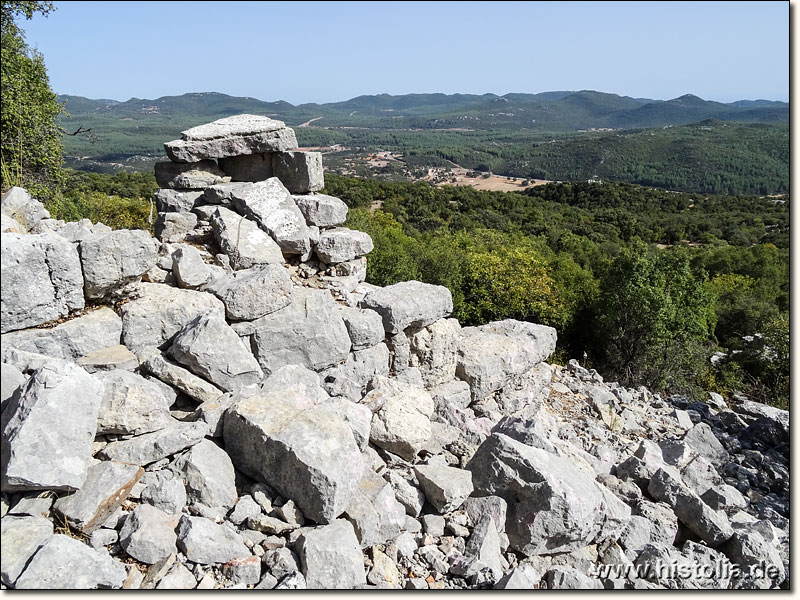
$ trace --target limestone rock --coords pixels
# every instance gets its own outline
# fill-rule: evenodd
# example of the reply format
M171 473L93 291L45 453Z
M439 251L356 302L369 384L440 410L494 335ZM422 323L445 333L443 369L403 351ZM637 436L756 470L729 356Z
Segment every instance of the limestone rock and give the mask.
M393 488L388 482L370 470L366 471L345 512L345 516L353 525L354 530L362 548L368 547L385 542L394 538L399 534L405 523L405 509L402 504L397 501Z
M3 334L2 343L20 350L37 353L55 358L73 361L85 355L103 348L119 344L122 328L122 321L113 310L107 307L103 307L91 311L80 317L70 320L51 329L30 329Z
M350 337L329 291L307 288L294 288L292 304L248 324L245 330L234 327L240 335L249 329L252 333L252 347L258 361L265 373L269 374L286 365L299 364L314 370L320 370L345 360L350 350Z
M227 193L237 211L256 221L262 229L271 235L284 253L305 255L311 249L309 237L310 233L303 216L289 193L278 178L273 177L267 180L253 183L240 183L227 188Z
M111 515L126 499L131 490L144 473L142 467L109 461L96 461L88 470L86 479L79 490L70 495L59 498L54 505L54 510L65 518L71 526L87 534L92 532L104 524Z
M382 316L385 332L394 334L404 330L410 326L423 327L449 315L453 308L451 292L445 287L422 283L417 281L406 281L382 288L377 288L368 292L361 302L362 307L376 311Z
M201 564L213 564L224 563L234 559L250 556L251 552L243 542L241 535L223 525L219 525L208 519L201 517L182 516L177 528L178 546L190 561Z
M2 265L2 280L0 296L0 333L36 326L57 319L84 308L83 281L80 258L74 246L56 234L27 235L4 233L0 236L0 261Z
M300 537L297 544L303 572L309 589L351 589L366 582L362 556L358 541L350 522L338 519L329 524L307 532Z
M321 153L317 152L293 151L277 152L272 156L272 169L275 176L279 178L289 191L294 194L299 194L320 191L324 186L324 179Z
M50 215L42 203L37 200L32 198L28 192L23 188L14 186L3 194L0 209L3 215L15 221L21 225L23 229L22 233L26 233L34 229L39 222L43 219L49 219Z
M191 212L163 212L159 214L154 226L155 237L165 243L172 243L183 242L187 237L197 226L198 222L197 216Z
M374 406L374 414L370 436L370 441L379 447L394 453L407 460L412 460L432 435L430 419L434 409L433 401L426 391L395 379L381 378L377 382L373 390L363 399L363 403Z
M176 551L176 537L175 529L179 520L174 516L167 514L155 507L148 504L140 504L128 515L119 533L119 542L121 547L132 557L141 562L153 564L169 556Z
M387 346L381 343L373 347L351 353L343 364L325 369L320 372L323 379L323 387L331 396L346 398L352 402L359 402L364 396L369 385L378 377L387 377L389 373L389 362L390 356Z
M433 323L409 336L410 348L410 366L419 368L426 385L428 388L454 380L456 366L456 354L461 327L456 319L441 319Z
M473 400L478 400L503 387L516 376L520 376L545 359L555 350L556 338L556 330L546 326L512 320L504 320L477 327L469 327L462 329L458 349L457 376L470 384Z
M78 540L59 534L51 537L48 541L33 557L23 573L17 580L15 585L16 589L96 589L100 588L117 589L121 587L126 578L127 573L123 563L115 560L106 553L96 551Z
M165 143L165 149L168 156L173 162L196 162L204 159L225 157L281 151L297 147L297 141L293 130L286 127L282 122L261 116L243 114L225 118L181 132L181 139Z
M199 251L195 248L191 246L182 246L175 251L172 255L173 260L172 267L172 271L180 287L190 289L197 289L206 285L213 278L214 272L209 264L204 261Z
M154 165L156 182L160 188L185 189L203 189L226 180L226 175L213 160L203 160L193 163L178 163L169 161L159 162Z
M330 522L345 509L363 472L363 460L350 428L333 410L320 402L321 396L326 394L317 385L311 384L298 367L285 367L263 382L261 393L237 401L226 413L224 431L226 449L236 466L249 476L265 482L296 503L307 517L317 522Z
M323 194L310 193L312 194L293 195L293 199L303 214L308 225L319 227L330 227L339 225L345 222L347 217L348 209L347 205L338 198Z
M251 182L262 181L273 177L272 158L272 153L261 153L227 157L219 159L219 165L223 172L234 182Z
M231 320L254 320L288 306L292 300L292 282L287 269L278 264L260 264L247 269L240 270L228 277L214 283L208 290L218 296L225 306L227 318Z
M174 189L162 188L155 191L154 200L158 213L188 213L195 207L201 204L204 198L204 192L201 190Z
M56 362L44 366L35 372L20 395L12 398L4 410L2 433L2 487L4 491L53 489L58 490L79 490L86 479L97 423L97 416L104 388L99 381L72 363Z
M169 351L173 358L196 374L210 381L224 391L233 391L260 381L263 374L256 360L237 335L227 324L224 319L213 313L209 313L197 316L183 328L174 339Z
M138 279L155 265L158 251L157 244L147 231L140 230L116 230L106 234L89 237L80 242L79 248L84 280L84 292L88 299L99 299L115 289Z
M143 371L152 375L159 381L178 390L200 402L215 402L223 395L223 391L204 379L168 360L156 348L148 347L140 351Z
M205 439L192 447L175 461L173 465L174 470L180 474L185 481L190 499L208 506L230 508L236 503L237 495L236 491L234 467L227 453L213 442Z
M156 472L157 478L155 482L149 484L141 493L141 501L149 504L168 514L173 515L179 514L183 508L187 503L187 496L186 489L182 481L171 471L166 469L161 471Z
M232 268L236 270L245 269L261 264L283 264L284 258L279 246L271 236L260 228L256 223L226 208L218 207L211 218L211 223L215 237L222 251L229 257Z
M2 583L8 586L13 586L26 567L30 559L53 535L53 524L49 519L38 517L20 516L22 517L8 515L3 517L0 523L2 530L2 544L0 544L0 576Z
M224 306L220 300L210 294L189 290L182 290L164 284L144 283L139 286L140 297L122 305L120 309L123 322L122 342L129 348L134 350L148 346L160 346L168 341L190 321L199 315L209 311L215 311L220 317L224 317Z
M88 372L93 373L104 372L118 369L126 371L132 371L138 368L140 363L137 357L123 345L118 344L92 351L76 360L76 364ZM120 321L120 331L121 329L121 319Z
M374 247L371 237L365 233L341 227L338 227L321 232L319 240L316 245L316 253L319 259L328 264L334 264L349 261L369 253Z
M169 411L169 402L159 386L137 374L122 370L113 370L94 375L103 383L104 391L98 415L97 433L133 434L137 435L162 429L172 421Z
M137 436L126 440L109 443L100 452L100 456L106 459L138 465L147 465L176 453L201 441L204 437L208 427L206 423L200 422L181 422L175 421L165 428L157 431Z
M699 423L689 430L685 435L682 441L696 454L702 456L717 468L721 468L728 462L730 457L728 453L716 437L708 424L704 423Z
M427 499L440 513L448 513L460 507L473 490L472 475L471 471L446 466L432 465L417 465L414 470Z

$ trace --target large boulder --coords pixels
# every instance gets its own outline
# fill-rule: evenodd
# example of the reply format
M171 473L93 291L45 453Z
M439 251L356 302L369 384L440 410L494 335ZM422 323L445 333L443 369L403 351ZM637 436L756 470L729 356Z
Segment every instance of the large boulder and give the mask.
M0 237L2 273L0 299L0 333L36 326L57 319L84 308L84 282L79 255L74 246L55 233L28 235L3 233Z
M200 190L163 188L157 190L154 195L154 199L157 211L160 213L174 213L189 212L204 201L204 191Z
M220 317L224 317L224 304L211 294L190 290L183 290L163 284L143 283L138 287L139 297L124 304L120 308L123 324L122 341L129 348L136 349L148 346L160 346L167 342L189 322L199 315L211 311L216 312Z
M502 388L513 379L522 375L539 363L545 360L555 351L556 341L556 330L551 327L512 320L504 320L477 327L462 328L458 346L456 375L470 385L473 400L479 400Z
M493 433L478 449L466 467L472 472L476 495L498 495L508 502L506 530L511 546L525 555L554 554L576 550L607 537L619 536L630 518L630 509L569 460L516 441L502 434Z
M23 230L21 233L26 233L32 230L44 219L49 219L50 215L42 203L31 197L29 193L24 189L20 187L12 187L2 195L2 201L0 204L0 210L4 216L14 220L21 225Z
M122 330L122 321L111 308L102 307L91 311L80 317L70 320L51 329L30 329L8 333L2 336L2 345L61 359L74 361L94 351L119 344Z
M174 461L172 468L181 475L186 484L189 498L194 501L210 507L218 507L229 508L233 507L237 500L234 467L227 453L210 440L204 439L192 447Z
M1 467L3 491L44 490L50 489L66 491L80 489L85 480L91 459L92 445L96 433L98 412L103 393L102 383L72 363L56 361L42 367L34 373L20 394L11 398L3 414Z
M229 257L231 266L235 270L246 269L261 264L283 264L284 258L280 248L270 235L263 230L253 221L233 211L220 206L210 219L214 235L222 251Z
M432 387L449 382L454 379L456 367L456 353L461 327L456 319L441 319L415 332L409 336L410 348L410 366L419 368L427 387Z
M449 290L445 287L414 281L407 281L381 288L376 288L369 291L361 302L362 307L376 311L381 315L386 333L395 334L412 326L421 328L449 315L453 310L452 296Z
M176 552L176 537L175 529L178 524L178 518L168 514L149 504L140 504L127 516L119 532L119 543L128 555L141 562L152 565Z
M225 306L227 318L231 320L254 320L283 308L292 302L292 282L287 269L278 264L260 264L244 270L240 270L228 277L216 281L206 289L221 299Z
M0 578L5 585L13 586L26 567L32 556L53 536L54 526L50 520L42 517L20 516L7 515L0 520L2 540L0 547Z
M194 163L179 163L167 161L159 162L154 165L156 182L160 188L185 189L202 189L227 180L226 176L213 160L204 160Z
M422 488L429 503L436 508L439 513L447 513L458 509L473 491L472 474L469 470L434 464L420 465L415 466L415 472Z
M250 154L220 158L218 161L220 169L234 182L253 182L265 180L273 177L272 160L273 153L268 152L266 153Z
M251 183L247 182L225 185L225 192L238 212L252 219L277 242L283 252L287 254L307 254L311 248L310 237L311 233L302 214L289 193L278 178L273 177L265 181ZM209 191L215 190L213 186Z
M98 415L97 434L132 434L137 435L165 428L172 420L169 410L170 402L157 384L137 374L125 370L116 369L96 374L95 377L103 383L104 391Z
M320 403L328 395L320 388L317 376L300 367L284 367L264 382L261 392L239 400L226 412L224 426L225 447L236 467L248 475L273 487L284 496L294 500L305 516L319 523L330 522L345 510L361 477L364 466L361 454L350 428L333 408Z
M369 253L374 247L371 237L366 233L339 227L321 232L315 251L319 259L328 264L335 264L349 261Z
M99 299L115 289L138 279L156 264L158 249L158 243L144 230L116 230L106 234L91 236L80 242L79 248L84 280L84 290L87 299Z
M279 151L297 148L297 141L293 130L286 127L284 123L262 116L243 114L225 118L181 132L181 138L164 144L167 155L173 162L196 162L200 160Z
M308 589L351 589L366 582L363 558L356 535L350 522L340 519L332 522L328 525L314 529L303 534L298 540L298 552Z
M260 381L263 374L255 358L236 333L219 314L207 313L194 318L176 335L168 353L178 362L196 374L206 379L225 391L233 391Z
M272 157L272 168L274 176L278 177L292 194L299 194L320 191L324 186L324 178L322 160L322 154L318 152L296 151L287 151L285 152L276 152Z
M323 194L310 193L312 194L293 195L293 199L300 209L306 219L307 225L319 227L330 227L342 224L346 221L348 211L348 207L341 199Z
M345 306L339 306L338 308L350 336L353 350L357 351L372 347L380 343L384 340L385 336L381 317L374 311Z
M299 364L314 370L321 370L346 360L351 346L350 337L329 291L298 287L293 290L293 302L287 306L250 323L243 323L241 327L233 326L240 335L252 335L252 348L264 372L268 374L286 365Z
M394 378L377 378L372 391L364 397L363 402L371 407L374 412L369 440L375 445L410 461L415 457L432 435L430 418L434 410L434 403L429 393L422 389Z

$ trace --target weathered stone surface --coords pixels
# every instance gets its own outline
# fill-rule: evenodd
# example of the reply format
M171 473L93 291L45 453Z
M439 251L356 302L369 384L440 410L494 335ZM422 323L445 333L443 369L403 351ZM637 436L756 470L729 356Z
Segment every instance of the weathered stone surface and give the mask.
M360 450L364 450L368 445L371 427L372 413L368 407L349 400L348 399L336 397L325 400L325 404L332 409L347 423L351 430Z
M396 500L404 506L406 513L412 517L418 517L421 512L425 501L425 497L423 492L413 485L405 478L395 471L387 471L384 475L394 491Z
M0 544L0 574L3 584L13 586L33 555L53 536L53 523L48 519L41 517L15 516L7 515L0 520L0 527L2 531L2 544Z
M141 562L153 564L169 556L176 551L176 537L175 529L178 523L178 518L168 514L149 504L140 504L128 515L119 533L119 542L121 547L132 557Z
M276 152L272 157L272 169L275 176L279 178L289 191L294 194L300 194L319 191L324 187L324 179L321 153L317 152L295 151L287 151L285 152Z
M123 345L118 344L103 348L93 351L77 359L76 364L81 367L89 373L107 372L116 369L128 371L132 371L139 367L139 361L135 354L134 354ZM121 319L120 321L120 332L121 330Z
M177 361L196 374L210 381L224 391L233 391L256 383L261 380L263 374L256 360L233 329L229 327L223 318L213 313L200 315L188 323L176 336L168 352Z
M181 138L164 144L167 155L173 162L195 162L206 159L281 151L298 147L293 129L285 127L282 122L260 116L242 114L217 120L211 123L192 128L181 133Z
M504 320L477 327L462 328L458 349L457 376L470 384L473 400L478 400L503 387L516 376L520 376L548 357L555 351L556 331L551 327L512 320Z
M219 159L219 165L223 172L234 182L251 182L262 181L273 177L272 160L272 153L261 153L237 156L233 156Z
M461 327L456 319L441 319L409 335L410 349L410 366L419 368L426 385L428 388L453 380L456 368L457 349Z
M424 327L442 318L446 317L452 312L453 306L451 293L446 287L427 284L416 281L406 281L382 288L378 288L368 292L361 303L362 307L376 311L382 316L385 331L393 334L404 330L410 326Z
M245 329L234 327L241 336L252 332L252 348L264 372L268 374L286 365L301 364L313 370L320 370L346 360L350 349L350 337L329 291L306 288L294 288L292 303L286 307L245 325Z
M23 234L28 233L27 228L11 217L3 213L0 216L0 232L5 233L12 233Z
M224 430L226 450L237 467L250 476L265 482L296 503L306 517L324 523L333 519L345 509L361 477L363 469L363 460L350 428L331 408L319 403L326 395L317 382L309 381L314 375L299 367L285 367L263 382L261 393L239 400L226 412Z
M440 513L448 513L460 507L473 490L472 475L470 471L452 467L428 464L430 465L417 465L414 469L421 486L429 503L435 507Z
M250 556L248 557L234 559L223 564L222 569L223 575L234 585L253 585L258 583L261 579L261 559L257 556Z
M652 502L643 498L633 509L634 514L647 519L651 526L651 541L656 544L665 544L671 546L674 544L678 533L678 520L673 511L667 504L660 502Z
M205 436L208 426L203 422L181 422L175 421L165 428L157 431L145 434L126 440L109 443L100 452L100 456L106 459L138 465L146 465L176 453L201 441Z
M84 281L84 291L87 299L99 299L115 289L138 279L156 264L158 245L148 232L141 230L116 230L106 234L92 236L80 242L79 249Z
M60 490L75 490L81 487L86 477L97 425L97 416L103 392L103 384L74 364L58 361L44 366L35 372L21 393L8 402L4 414L2 432L2 487L4 491L49 489Z
M195 163L178 163L169 161L159 162L154 165L156 182L160 188L183 189L204 189L212 185L226 181L226 174L218 167L216 162L212 160L203 160Z
M603 585L599 579L589 577L576 568L567 566L553 566L547 572L544 579L547 581L548 589L571 590L604 589Z
M495 433L481 445L466 467L473 472L473 484L478 495L499 495L508 502L508 515L506 528L511 546L526 555L549 554L576 550L605 535L612 535L615 528L622 531L630 515L630 509L615 498L614 511L621 513L612 524L610 511L611 493L605 494L589 475L574 466L571 461L520 443L504 435Z
M722 468L730 459L729 454L716 437L708 424L704 423L699 423L690 430L684 436L683 441L692 451L698 455L702 456L717 468Z
M510 571L505 575L494 585L493 589L510 590L534 590L542 577L531 564L523 563Z
M736 531L728 543L724 547L726 554L734 564L738 565L740 570L738 577L734 578L734 589L768 589L778 587L784 580L786 573L778 549L754 529L741 529Z
M348 521L339 519L329 524L307 532L300 537L297 544L303 572L309 589L350 589L360 584L366 583L366 579L360 547L352 526Z
M461 508L466 511L472 523L477 524L485 514L491 516L500 533L505 532L507 509L507 504L505 500L498 496L484 496L480 497L471 497L466 499Z
M198 584L193 574L187 567L179 563L156 584L156 589L163 590L177 590L194 589Z
M59 498L54 505L54 510L64 518L73 527L87 534L102 526L111 515L125 500L133 487L139 480L144 472L142 468L137 466L109 461L96 461L88 470L86 479L79 490L70 495Z
M305 254L311 250L308 227L302 214L289 193L278 178L273 177L267 180L253 183L241 183L226 188L226 193L230 198L236 210L252 219L277 242L283 252L289 254Z
M198 250L192 246L182 246L176 250L172 255L172 271L179 286L183 288L192 289L197 289L207 284L212 280L214 273L212 267L203 260L202 256Z
M77 540L64 535L54 535L48 541L33 557L24 572L17 580L15 589L95 589L99 588L116 589L121 587L126 578L127 574L124 564L113 559L106 553L97 551Z
M701 495L702 500L714 510L725 510L729 515L739 510L746 508L747 502L744 496L734 487L726 484L722 484L709 489Z
M261 264L283 264L284 258L280 248L273 238L254 222L229 209L220 206L211 217L211 223L215 237L222 251L229 257L232 268L236 270L245 269Z
M24 375L20 369L13 365L8 363L2 363L0 366L0 406L0 414L5 407L7 401L26 383L28 378Z
M30 329L3 334L2 344L25 351L37 353L56 358L74 361L85 355L103 348L119 344L122 328L122 321L113 310L107 307L103 307L91 311L80 317L70 320L51 329Z
M197 215L191 212L163 212L159 214L154 226L155 237L165 243L172 243L183 242L186 238L196 227L198 222Z
M399 534L405 523L405 508L397 500L392 485L370 470L366 470L363 477L346 510L345 517L353 524L354 530L362 548L370 547L394 538Z
M156 349L151 346L140 351L143 371L152 375L159 381L180 391L201 402L215 402L223 395L223 391L200 377L168 360Z
M122 342L129 348L134 350L147 346L160 346L168 341L190 321L199 315L209 311L215 311L220 317L224 317L224 306L220 300L210 294L189 290L182 290L164 284L144 283L139 286L140 297L124 304L120 308L123 323Z
M174 461L173 467L185 481L190 499L208 506L230 508L236 503L237 495L236 491L234 467L226 452L210 440L203 439Z
M188 213L195 207L201 204L204 199L204 192L201 190L172 189L164 188L156 190L154 197L156 208L159 213Z
M156 472L157 480L146 487L141 493L141 500L151 505L168 514L174 515L180 513L182 508L187 504L187 498L186 489L182 480L177 477L172 471L166 469Z
M503 560L501 552L501 542L497 526L491 515L485 514L477 521L467 542L464 552L465 556L479 560L493 571L499 579L503 571Z
M241 536L230 528L223 525L219 525L203 517L182 516L177 528L178 546L190 561L201 564L213 564L224 563L234 559L250 556L251 552L244 543Z
M50 218L50 213L45 209L43 204L37 200L31 197L29 193L23 188L14 186L3 194L0 209L3 215L14 220L22 226L24 230L22 233L32 231L41 220Z
M254 320L288 306L292 300L292 282L287 269L277 264L263 264L236 272L228 277L217 281L207 289L221 299L225 306L227 318L231 320Z
M363 398L370 383L378 377L387 377L389 373L389 362L390 356L387 346L381 343L373 347L351 353L344 364L331 367L320 372L323 380L323 388L332 396L346 398L353 402L358 402Z
M370 436L370 441L379 447L394 453L407 460L412 460L432 435L430 419L434 409L433 401L427 391L394 379L382 378L377 380L374 388L362 401L372 407L374 411Z
M342 224L346 221L348 211L348 207L343 201L338 198L323 194L319 194L311 193L313 194L293 195L293 199L303 214L308 225L319 227L330 227Z
M648 488L650 495L655 499L666 503L671 506L679 520L712 547L720 545L730 539L733 533L730 523L724 513L715 511L705 503L683 483L679 475L672 468L666 467L658 470L650 481Z
M131 372L122 370L112 370L94 375L105 387L98 415L97 433L133 434L137 435L162 429L172 421L169 411L170 403L159 386L141 376Z
M371 237L365 233L340 227L322 231L315 250L319 259L328 264L334 264L349 261L369 253L374 247Z
M0 297L0 333L36 326L57 319L84 308L83 281L80 258L74 246L56 234L27 235L4 233L0 235L0 261L2 265L2 278Z
M376 345L383 341L385 334L382 323L381 317L374 311L345 306L339 306L338 309L350 336L353 350L362 350Z

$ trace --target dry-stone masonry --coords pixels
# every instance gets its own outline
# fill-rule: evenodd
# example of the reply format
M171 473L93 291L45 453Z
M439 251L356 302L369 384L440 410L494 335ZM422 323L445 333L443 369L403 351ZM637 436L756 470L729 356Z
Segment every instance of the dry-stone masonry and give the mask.
M101 224L58 222L24 190L14 187L2 197L2 425L2 550L1 587L23 589L344 589L361 588L410 589L763 589L789 586L789 413L738 397L711 396L704 402L621 387L572 361L566 368L545 362L555 349L557 332L548 326L508 320L464 328L452 317L452 296L445 287L410 281L381 288L364 283L371 237L346 227L347 204L324 192L322 154L299 150L293 130L265 116L238 115L187 130L164 146L169 160L156 164L156 239L141 231L113 231Z

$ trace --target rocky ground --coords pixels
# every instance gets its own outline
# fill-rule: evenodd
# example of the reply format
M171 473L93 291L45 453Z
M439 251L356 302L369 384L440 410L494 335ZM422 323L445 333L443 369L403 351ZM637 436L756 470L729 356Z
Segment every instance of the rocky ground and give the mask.
M653 589L789 587L789 413L738 397L725 399L713 393L702 403L621 387L572 361L565 367L546 363L556 346L553 328L510 320L463 328L451 317L452 301L447 288L409 281L381 289L364 283L370 236L341 227L348 210L342 201L322 194L321 155L297 151L294 131L271 119L242 115L189 130L165 147L171 161L157 164L157 240L142 231L113 231L101 224L55 222L40 203L15 187L2 200L2 584L3 588L258 589L391 588L418 589Z

